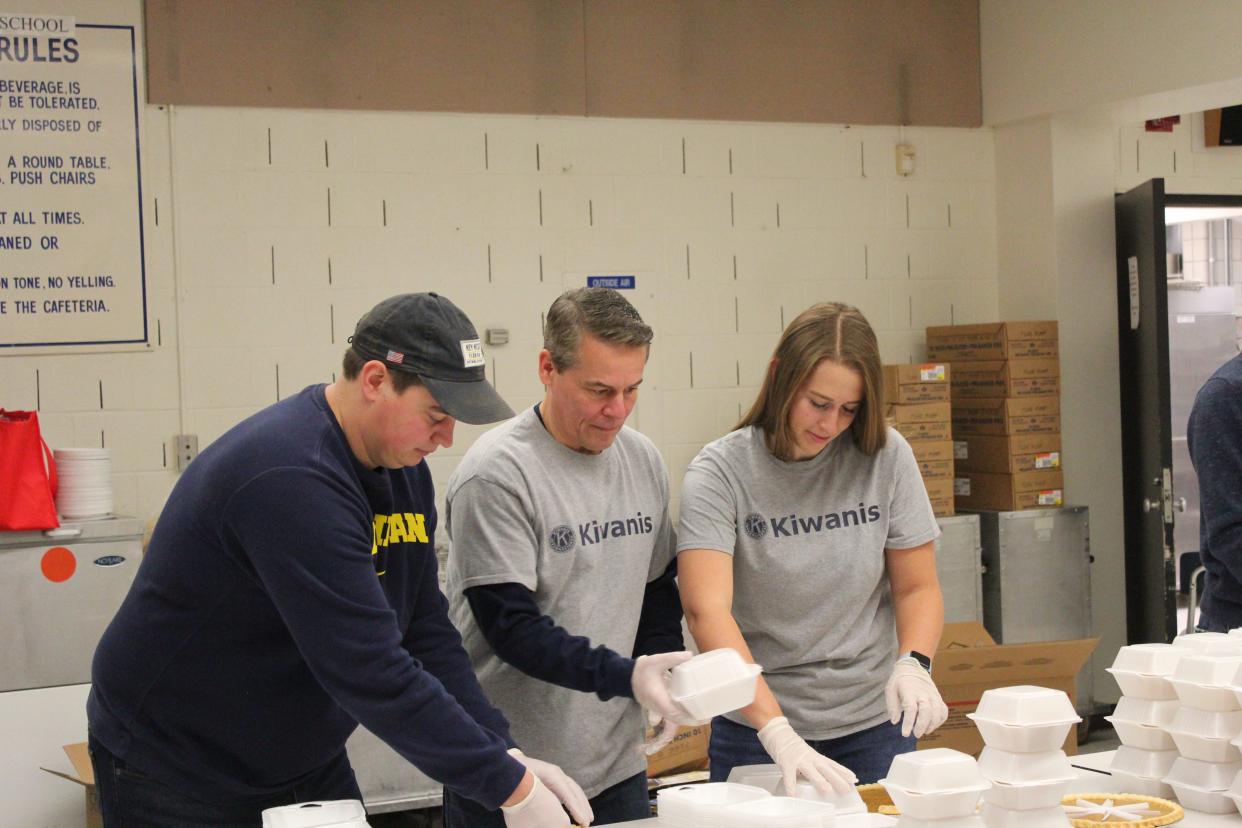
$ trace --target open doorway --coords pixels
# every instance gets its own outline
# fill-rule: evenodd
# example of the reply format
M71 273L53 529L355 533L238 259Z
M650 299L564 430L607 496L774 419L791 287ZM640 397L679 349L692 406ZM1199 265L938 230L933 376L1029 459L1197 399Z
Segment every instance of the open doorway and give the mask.
M1191 623L1188 594L1199 545L1198 487L1185 441L1186 423L1195 394L1212 372L1239 351L1238 317L1242 306L1242 196L1164 194L1164 180L1154 179L1116 198L1119 316L1127 598L1127 636L1130 643L1168 640Z

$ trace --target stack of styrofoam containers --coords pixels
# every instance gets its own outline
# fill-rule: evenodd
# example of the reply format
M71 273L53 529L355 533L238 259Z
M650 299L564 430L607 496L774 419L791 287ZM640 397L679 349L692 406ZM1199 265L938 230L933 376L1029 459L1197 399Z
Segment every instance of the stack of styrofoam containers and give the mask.
M886 778L879 780L901 813L896 828L983 828L982 822L975 813L980 797L989 787L974 758L967 754L947 748L936 748L897 755L892 761Z
M765 789L729 782L680 786L659 791L657 795L657 810L661 824L683 828L751 828L756 825L773 826L780 828L834 828L834 809L831 804L803 799L784 797L772 797Z
M1122 744L1115 754L1111 768L1112 775L1123 783L1127 793L1166 798L1173 797L1173 790L1164 780L1178 755L1172 735L1168 731L1180 704L1170 678L1182 656L1190 651L1185 647L1162 643L1122 646L1109 670L1123 692L1112 715L1106 718L1114 728Z
M1185 650L1169 680L1180 703L1167 729L1176 746L1178 755L1164 778L1184 808L1209 813L1224 814L1235 810L1229 795L1229 787L1242 768L1242 754L1238 747L1238 737L1242 729L1242 706L1233 688L1242 665L1242 646L1237 638L1216 632L1178 636L1173 646Z
M1069 731L1080 720L1069 697L1063 691L1028 685L989 689L982 695L974 713L968 714L980 731L985 747L979 758L979 766L983 776L991 782L991 787L984 795L982 818L987 828L1063 828L1070 823L1060 804L1062 797L1076 779L1062 746Z

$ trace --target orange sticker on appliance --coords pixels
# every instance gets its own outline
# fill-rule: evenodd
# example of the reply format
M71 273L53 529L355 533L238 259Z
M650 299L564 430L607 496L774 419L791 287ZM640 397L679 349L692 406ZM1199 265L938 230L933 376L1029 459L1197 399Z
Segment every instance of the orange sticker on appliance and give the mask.
M73 576L76 570L77 563L74 554L68 549L64 547L52 547L45 552L41 560L41 569L44 576L50 581L57 583L64 582Z

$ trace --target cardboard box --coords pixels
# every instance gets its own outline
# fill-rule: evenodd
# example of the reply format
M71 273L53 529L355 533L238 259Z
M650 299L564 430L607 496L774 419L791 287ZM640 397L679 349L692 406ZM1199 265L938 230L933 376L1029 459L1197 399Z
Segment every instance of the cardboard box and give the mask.
M950 478L945 479L936 479L924 480L924 485L935 516L940 517L954 516L955 512L954 480Z
M951 441L952 432L950 420L900 424L889 420L888 424L896 430L909 442L913 445L915 443Z
M955 459L955 443L951 440L911 440L907 439L916 459L921 462L926 461L951 460Z
M1024 358L1055 358L1059 357L1057 321L1032 321L1028 322L1002 322L968 325L934 326L926 328L926 334L929 358L938 361L943 360L952 363L973 360L1004 360Z
M949 402L925 402L910 404L888 404L886 414L887 418L899 432L905 433L903 426L914 424L934 422L948 422L952 420L952 410Z
M1014 359L1001 361L960 362L952 377L952 394L954 398L975 397L995 398L1054 395L1059 394L1059 359Z
M48 768L40 768L54 775L83 786L85 801L85 828L102 828L102 818L99 808L93 768L88 751L87 743L83 742L63 746L75 773L69 774Z
M1002 474L1016 474L1021 472L1061 468L1061 434L1025 434L1002 436L964 435L953 442L956 467L958 471L972 471Z
M671 742L659 751L648 757L647 777L653 778L681 771L706 767L708 755L707 751L710 734L710 724L681 727Z
M942 726L919 741L918 748L947 747L977 756L983 748L983 741L975 725L966 715L974 711L983 692L992 688L1027 684L1062 690L1072 699L1076 699L1075 678L1098 643L1099 638L1006 645L997 645L979 622L946 624L933 664L933 678L949 710L949 718ZM1063 748L1068 754L1076 753L1076 729L1071 727Z
M1004 398L969 398L955 399L952 408L952 430L959 438L966 435L1005 435L1039 433L1060 433L1061 429L1059 395L1038 397Z
M884 389L884 398L886 403L906 404L911 403L947 401L950 399L950 373L949 366L943 363L930 363L918 365L883 365Z
M920 461L918 463L921 475L924 481L939 479L952 479L954 476L954 462L951 458L947 460L936 460Z
M1060 468L1008 474L998 474L963 471L957 471L954 481L955 501L957 509L975 509L1007 511L1046 507L1059 507L1063 505L1063 476Z

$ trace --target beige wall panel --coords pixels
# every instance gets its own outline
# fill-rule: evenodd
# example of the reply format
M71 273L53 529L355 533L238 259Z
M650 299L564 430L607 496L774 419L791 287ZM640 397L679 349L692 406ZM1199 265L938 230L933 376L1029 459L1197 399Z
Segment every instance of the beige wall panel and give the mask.
M587 114L596 116L867 124L904 124L969 127L981 124L978 3L974 0L803 0L796 2L697 0L592 0L586 4Z
M576 0L304 0L147 0L145 5L150 103L337 109L562 114L582 114L584 98L582 62L582 5Z

